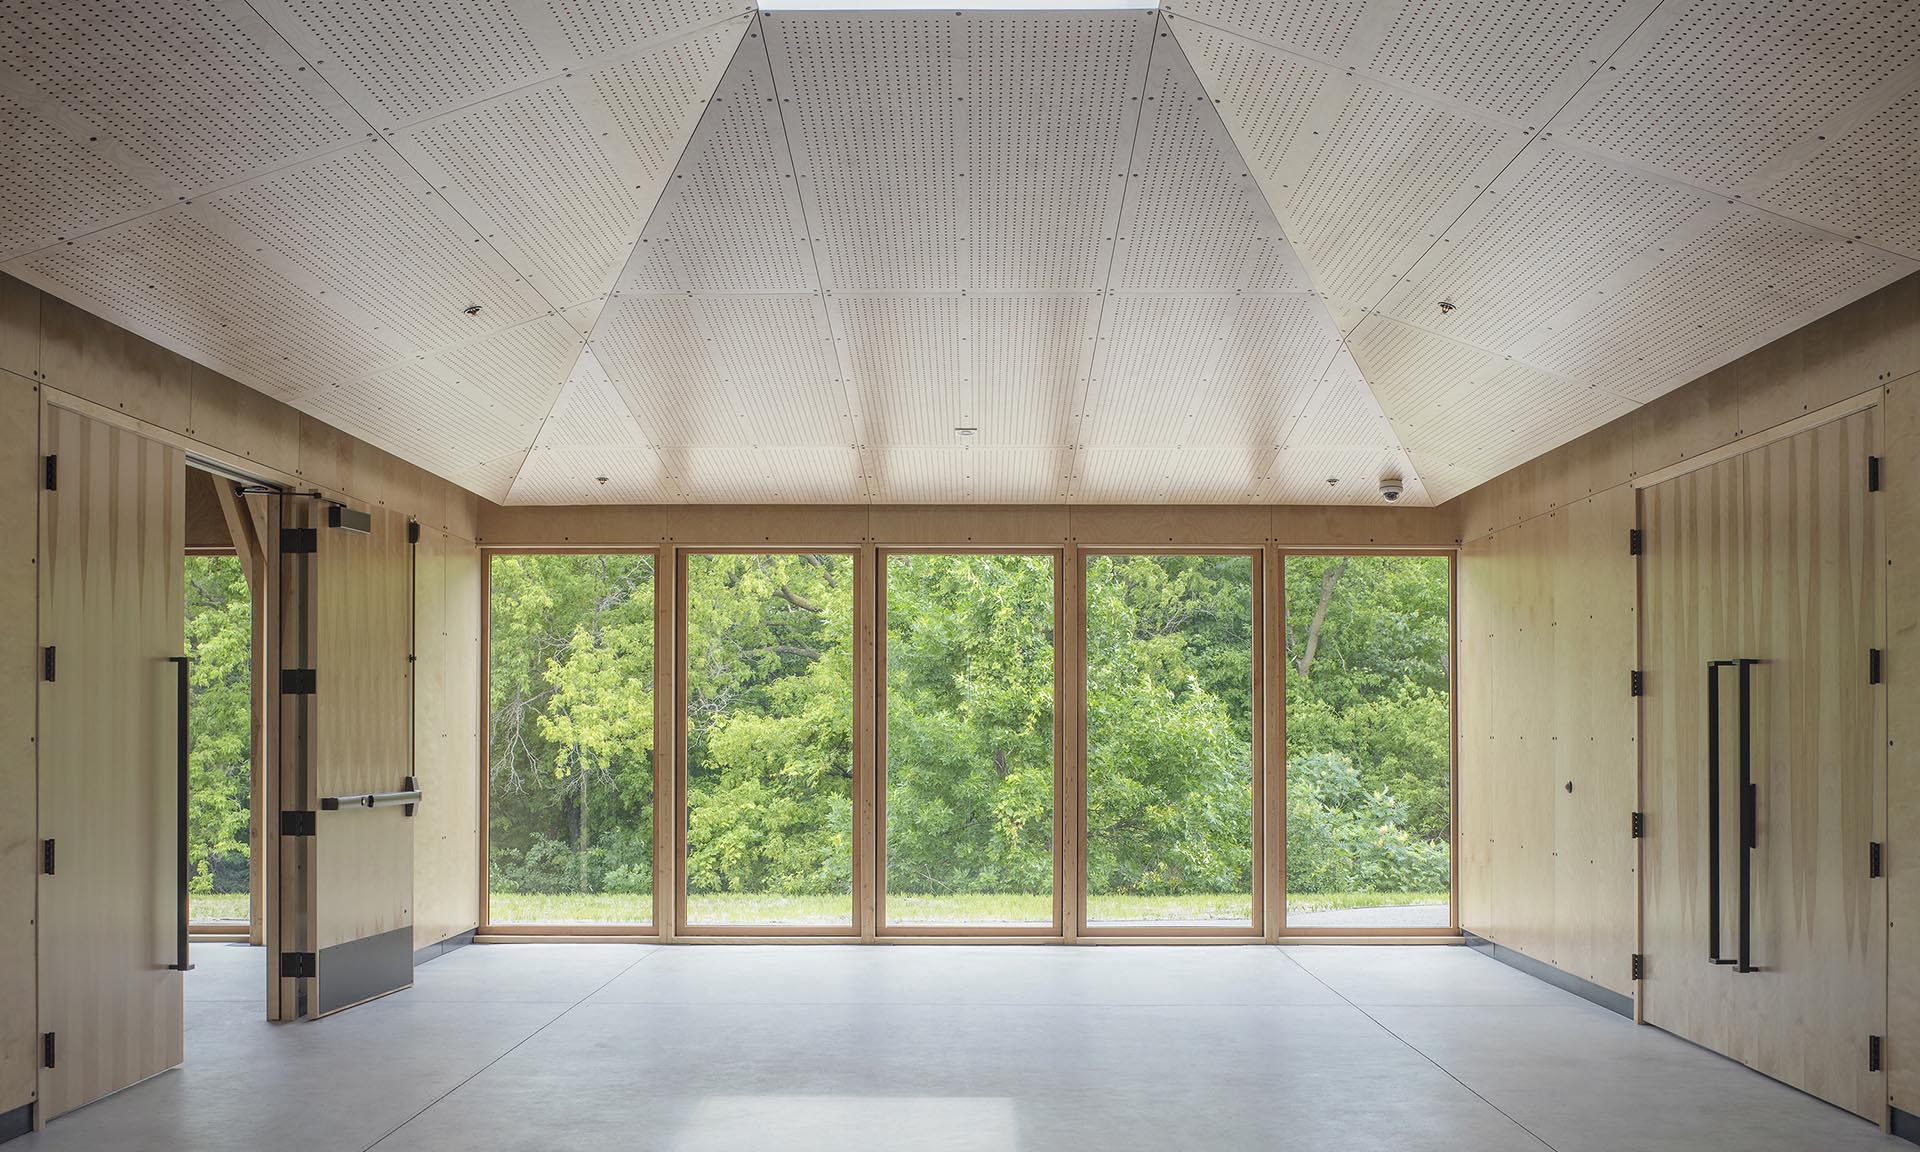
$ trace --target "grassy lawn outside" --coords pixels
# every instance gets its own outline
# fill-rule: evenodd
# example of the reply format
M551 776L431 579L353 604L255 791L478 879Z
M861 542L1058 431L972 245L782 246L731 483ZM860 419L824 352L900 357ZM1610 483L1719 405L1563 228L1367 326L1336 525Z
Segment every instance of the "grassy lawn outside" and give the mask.
M250 920L250 897L248 893L192 894L189 899L190 921L197 924L202 923L234 922L245 924Z
M523 894L495 892L490 895L489 921L494 924L646 924L651 919L651 894ZM1047 924L1052 918L1052 897L1045 895L1007 894L963 894L940 896L888 896L886 905L889 924ZM689 899L689 921L698 924L850 924L851 902L847 896L792 896L695 893ZM1178 897L1094 896L1088 905L1093 922L1248 923L1251 900L1249 894L1204 894ZM1445 905L1447 893L1332 893L1289 896L1289 911L1298 913L1409 905ZM239 906L244 917L244 895Z
M490 898L490 922L497 924L648 924L653 901L649 893L581 894L524 894L493 892ZM890 924L1045 924L1051 922L1052 897L1044 895L1004 894L968 894L940 896L888 896L887 917ZM843 896L759 896L732 894L709 894L690 897L690 919L697 923L848 924L850 899ZM1092 922L1247 923L1251 900L1248 894L1205 894L1179 897L1093 896L1088 905ZM1445 905L1447 893L1301 893L1288 896L1288 909L1294 914L1407 905ZM196 894L189 899L194 923L247 922L249 910L248 893Z

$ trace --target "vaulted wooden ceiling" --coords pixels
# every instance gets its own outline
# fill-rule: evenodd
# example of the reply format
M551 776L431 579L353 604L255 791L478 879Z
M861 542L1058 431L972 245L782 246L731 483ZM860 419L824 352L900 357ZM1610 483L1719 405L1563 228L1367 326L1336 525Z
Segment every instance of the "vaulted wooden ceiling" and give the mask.
M1584 5L1408 0L1202 0L1153 10L760 12L727 0L155 0L142 4L17 0L0 8L1 268L493 499L508 502L1375 502L1381 475L1403 475L1409 504L1444 500L1920 267L1920 1L1599 0Z

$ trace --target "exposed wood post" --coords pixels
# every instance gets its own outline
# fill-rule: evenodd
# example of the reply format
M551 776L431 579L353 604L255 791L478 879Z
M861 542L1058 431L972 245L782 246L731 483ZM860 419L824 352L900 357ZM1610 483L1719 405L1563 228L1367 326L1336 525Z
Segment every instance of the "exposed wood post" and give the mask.
M664 541L655 554L654 571L655 607L654 658L654 801L653 822L654 834L653 923L661 943L671 943L675 936L676 916L678 820L677 761L681 745L679 731L679 702L678 587L679 561L672 543Z

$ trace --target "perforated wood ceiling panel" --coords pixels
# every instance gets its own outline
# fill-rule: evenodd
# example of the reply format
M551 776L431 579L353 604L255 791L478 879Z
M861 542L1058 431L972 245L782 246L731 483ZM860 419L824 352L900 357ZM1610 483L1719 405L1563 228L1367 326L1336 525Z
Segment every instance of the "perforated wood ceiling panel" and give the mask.
M1457 402L1429 413L1414 413L1394 422L1401 439L1410 449L1482 476L1496 475L1545 451L1540 444L1563 442L1567 435L1579 436L1633 409L1634 403L1594 386L1568 380L1519 364L1503 363Z
M1090 291L1103 285L1126 178L1149 44L1137 13L1091 17L1069 16L969 20L966 24L965 58L968 128L964 189L969 198L970 218L963 241L973 257L968 287L984 290L1064 289Z
M143 0L25 0L0 8L0 177L19 193L0 208L0 267L494 499L521 502L1115 501L1373 503L1383 474L1400 473L1409 505L1444 500L1920 266L1920 7L1881 0L1475 0L1175 0L1160 11L757 12L739 0Z
M211 186L333 147L363 134L366 127L244 3L154 0L132 5L101 0L65 0L59 3L10 3L0 10L0 56L14 94L47 100L72 119L75 147L100 154L159 191L176 194Z
M1696 376L1722 360L1725 349L1749 350L1790 329L1814 302L1858 294L1884 283L1899 265L1896 256L1743 209L1729 215L1617 293L1581 313L1563 319L1522 342L1528 361L1551 371L1604 386L1630 399L1645 400Z
M337 153L284 174L258 179L206 198L207 206L253 241L255 249L312 278L320 291L342 295L424 349L457 342L540 315L546 310L536 292L517 282L512 269L455 216L442 210L445 201L407 168L390 149L373 143ZM479 315L469 316L447 302L461 299L482 309Z
M79 147L55 125L21 103L0 92L0 135L8 145L0 151L0 181L10 192L0 204L0 257L33 249L90 231L139 211L162 206L166 201L106 158Z
M637 44L703 25L750 7L735 0L543 0L546 13L560 25L571 53L580 58L594 58L627 51Z
M1610 24L1626 13L1638 21L1652 5L1624 0L1600 0L1574 5L1539 4L1533 0L1485 0L1476 4L1406 3L1394 13L1366 67L1371 73L1508 118L1531 123L1542 102L1562 103L1593 63L1619 42L1608 34Z
M1590 157L1556 148L1529 149L1457 222L1444 242L1431 248L1388 300L1387 314L1487 348L1506 348L1585 294L1594 294L1610 277L1714 202L1707 195L1612 167ZM1457 306L1451 311L1440 311L1440 300Z
M823 277L837 290L908 289L955 289L963 286L961 151L963 89L956 85L955 51L959 20L944 16L784 16L764 18L778 86L786 94L783 108L799 186L818 226Z
M1661 6L1615 61L1567 110L1565 134L1600 149L1713 188L1738 192L1831 118L1845 114L1920 57L1920 5L1873 0L1692 0Z
M316 307L300 288L256 257L178 208L127 226L55 247L26 260L26 267L60 296L173 346L193 349L209 365L244 379L273 394L292 398L362 374L396 357L396 350L327 309Z
M403 122L466 103L479 96L521 85L548 72L547 64L526 25L506 0L461 0L457 7L440 0L283 0L286 7L324 60L337 62L368 93L384 115L373 121L382 126ZM457 62L459 67L422 66Z
M1361 85L1349 94L1284 207L1302 245L1301 256L1317 273L1321 287L1332 295L1363 301L1372 300L1405 269L1409 245L1434 232L1446 209L1463 210L1477 182L1484 183L1511 154L1513 135L1494 126L1418 102L1376 85Z
M1243 286L1260 239L1278 233L1273 217L1240 159L1212 104L1181 51L1170 43L1153 56L1137 150L1129 166L1129 194L1116 247L1114 287L1124 290L1173 291L1231 290Z

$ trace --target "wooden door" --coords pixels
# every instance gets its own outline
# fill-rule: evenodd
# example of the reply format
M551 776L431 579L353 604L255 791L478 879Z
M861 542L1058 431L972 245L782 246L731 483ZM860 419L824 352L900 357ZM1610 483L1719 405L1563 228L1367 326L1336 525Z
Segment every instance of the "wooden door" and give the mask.
M314 817L312 837L283 837L282 900L282 950L312 961L289 973L283 954L279 978L312 981L283 1003L282 1017L321 1016L412 984L413 806L396 799L412 787L413 546L405 517L376 508L362 518L358 510L305 501L288 522L308 526L311 551L281 557L296 594L287 610L283 666L311 671L310 690L282 697L290 713L282 737L295 742L283 762L282 795L303 796Z
M40 644L53 648L52 668L43 665L39 697L38 826L42 844L53 841L52 873L40 876L38 926L40 1031L53 1037L53 1060L39 1074L39 1117L52 1118L181 1063L183 1057L182 974L170 967L178 960L181 897L177 864L177 656L184 654L184 456L180 451L58 408L48 408L44 425L44 450L55 458L52 490L43 491Z
M1879 1123L1888 1107L1883 1072L1871 1069L1872 1039L1885 1033L1886 882L1869 877L1870 845L1884 840L1885 750L1884 689L1872 683L1870 665L1884 631L1879 496L1868 492L1868 457L1875 452L1877 411L1869 409L1652 487L1642 492L1643 803L1646 819L1642 876L1645 1020ZM1749 971L1739 970L1741 821L1739 667L1719 672L1720 788L1719 927L1722 964L1709 962L1711 874L1708 786L1708 661L1750 659L1749 745L1753 794Z

